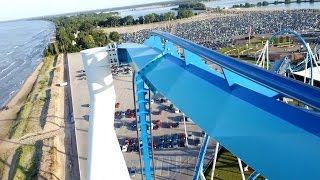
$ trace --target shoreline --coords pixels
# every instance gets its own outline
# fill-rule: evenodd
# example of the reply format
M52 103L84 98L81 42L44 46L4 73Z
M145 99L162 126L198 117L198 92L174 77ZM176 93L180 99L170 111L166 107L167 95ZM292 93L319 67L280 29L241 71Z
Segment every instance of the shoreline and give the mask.
M41 69L42 65L42 60L43 62L44 57L41 57L38 65L35 66L31 72L24 80L19 83L20 85L20 86L17 90L13 91L13 93L11 92L9 96L12 96L4 102L0 107L0 108L4 107L9 106L10 101L14 99L14 98L25 85L29 78L31 78L37 69L39 71ZM32 82L34 83L36 80L36 79ZM31 88L28 93L29 94L31 90ZM41 64L41 67L38 66L40 66ZM29 81L28 83L30 83ZM0 111L1 113L1 109Z
M0 138L7 136L8 131L9 131L12 124L12 121L16 120L17 114L26 102L28 96L33 88L38 77L39 73L40 70L43 65L43 64L42 60L36 67L33 71L26 79L22 84L20 88L17 91L4 105L9 107L9 109L0 111Z

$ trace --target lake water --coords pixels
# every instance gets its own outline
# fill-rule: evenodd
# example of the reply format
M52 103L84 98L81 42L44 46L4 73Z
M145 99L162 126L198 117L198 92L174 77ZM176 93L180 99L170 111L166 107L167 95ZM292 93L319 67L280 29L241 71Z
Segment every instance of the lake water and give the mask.
M139 8L133 9L124 9L116 11L119 12L121 17L126 17L124 16L132 15L136 20L139 16L143 16L148 14L155 13L159 14L168 12L170 11L176 13L176 11L170 9L175 8L179 6L170 6L162 7L152 6L150 7ZM271 5L258 7L256 8L265 9L283 9L287 10L294 9L320 9L320 2L316 2L312 3L302 3L298 4L298 3L285 4ZM262 0L215 0L217 1L203 2L207 7L216 8L218 7L223 8L231 8L233 5L238 4L243 4L247 2L251 4L257 4L258 2L262 2ZM274 0L264 0L270 3L274 2Z
M313 3L297 3L283 4L285 3L275 5L273 4L266 6L262 6L257 8L266 9L309 9L320 9L320 2L315 2ZM258 4L256 3L261 2L263 1L261 0L231 0L233 1L227 0L215 0L217 1L204 2L204 4L208 7L214 8L218 7L223 8L231 8L233 5L238 4L244 4L247 2L251 4ZM276 0L262 0L265 1L272 3Z
M43 21L20 21L18 22L14 22L0 23L0 93L0 107L2 107L17 91L22 85L25 80L33 71L40 62L43 54L43 51L47 46L51 36L55 29L53 24L49 22Z

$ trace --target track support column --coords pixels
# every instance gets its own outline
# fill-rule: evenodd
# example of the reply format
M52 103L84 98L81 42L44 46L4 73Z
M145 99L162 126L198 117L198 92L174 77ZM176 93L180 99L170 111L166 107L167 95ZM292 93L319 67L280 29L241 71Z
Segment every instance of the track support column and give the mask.
M203 162L207 148L209 140L209 135L205 134L204 141L201 147L200 152L198 158L198 160L195 168L195 172L193 178L193 180L198 180L200 175L200 170L201 172L203 168Z
M149 90L144 88L145 84L139 74L135 73L134 74L134 82L136 87L135 90L135 94L133 95L137 95L137 102L135 102L137 105L136 113L138 122L137 120L138 127L137 125L138 132L140 127L141 131L140 134L140 138L142 143L138 142L139 144L140 151L143 156L143 161L144 165L141 164L142 171L143 173L144 171L146 180L151 180L152 178L152 174L150 162L149 142L149 139L150 135L148 132L148 125L150 125L150 120L148 123L147 116L148 116L150 112L149 111L146 107L147 100L145 97L145 95L148 91ZM151 146L150 148L152 148L152 144Z

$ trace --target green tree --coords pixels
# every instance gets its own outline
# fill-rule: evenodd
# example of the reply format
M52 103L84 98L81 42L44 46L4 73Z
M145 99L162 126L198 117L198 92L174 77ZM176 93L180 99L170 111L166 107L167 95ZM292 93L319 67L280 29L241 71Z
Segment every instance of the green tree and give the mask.
M297 3L301 3L301 0L297 0Z
M138 19L139 24L144 24L144 17L143 16L139 16Z
M250 7L250 3L246 2L244 6L247 8Z
M65 52L67 52L70 46L72 46L72 39L70 38L70 34L68 33L64 27L60 28L58 28L56 32L56 38L58 42L58 44L60 51Z
M162 16L164 16L163 20L166 21L172 20L176 19L176 18L173 12L166 12L168 13L164 13L164 15Z
M262 2L258 2L257 5L258 6L262 6Z
M121 20L123 21L122 24L125 25L132 25L134 21L134 20L133 16L130 15L125 17Z
M273 39L273 43L274 45L278 45L279 43L279 38L277 37Z
M283 36L280 36L279 39L280 43L285 43L285 39L286 40Z
M146 24L151 23L155 21L155 15L153 14L148 14L144 16L144 21Z
M285 4L287 4L291 3L291 0L285 0Z
M78 38L77 45L81 47L81 49L88 49L96 47L96 45L93 37L91 36L93 35L91 35L86 32L80 32L78 36Z
M117 42L120 40L120 34L118 32L114 31L112 32L110 32L109 37L110 40Z
M184 18L188 18L192 16L193 16L193 14L192 10L188 10L182 9L184 10L179 10L177 16L178 19Z
M275 3L276 5L280 2L278 1L274 1L274 5Z
M89 31L95 28L95 26L89 22L84 22L84 24L83 22L79 28L80 31Z
M92 30L90 33L92 36L95 42L96 46L102 47L103 46L107 44L108 42L107 36L105 32L102 30Z
M268 6L270 4L266 1L263 1L262 5L264 6Z

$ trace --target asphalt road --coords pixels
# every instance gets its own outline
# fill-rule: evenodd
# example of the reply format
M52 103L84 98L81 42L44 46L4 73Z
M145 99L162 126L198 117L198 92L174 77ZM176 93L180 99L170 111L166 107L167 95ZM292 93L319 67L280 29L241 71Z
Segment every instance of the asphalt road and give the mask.
M80 172L80 179L85 180L86 178L86 169L88 142L87 144L88 139L89 113L89 109L88 105L90 101L89 98L89 94L87 85L87 81L78 76L84 73L78 72L84 69L83 66L81 55L80 53L73 53L67 55L68 62L71 93L72 97L73 115L73 119L75 127L76 142L78 155L78 159Z

